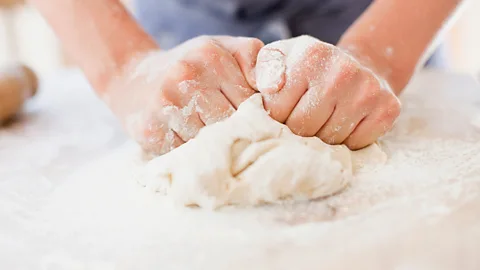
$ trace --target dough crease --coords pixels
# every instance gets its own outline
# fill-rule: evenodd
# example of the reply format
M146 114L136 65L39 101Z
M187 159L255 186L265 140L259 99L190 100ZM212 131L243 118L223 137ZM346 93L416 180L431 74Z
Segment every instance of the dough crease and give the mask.
M306 138L295 135L284 125L273 120L263 108L261 95L257 93L240 105L238 109L230 118L203 128L195 138L169 153L149 161L143 174L139 178L139 182L154 191L166 193L181 205L196 205L201 207L214 209L226 205L257 205L267 203L278 203L284 200L300 201L314 199L331 195L343 189L353 178L352 153L346 146L335 146L327 145L317 138Z

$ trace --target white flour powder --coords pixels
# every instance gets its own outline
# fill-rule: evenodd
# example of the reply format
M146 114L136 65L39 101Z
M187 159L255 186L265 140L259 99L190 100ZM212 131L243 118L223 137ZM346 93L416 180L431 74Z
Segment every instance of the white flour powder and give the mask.
M473 125L475 116L480 113L479 93L455 90L465 81L460 79L442 80L436 75L424 74L403 97L404 110L393 132L381 140L381 146L388 155L387 164L377 167L370 164L356 174L349 188L334 196L310 202L250 208L226 207L217 212L195 208L174 207L169 198L153 193L136 184L135 175L144 166L136 145L129 144L77 171L67 179L52 183L52 175L40 161L11 170L2 165L0 199L0 265L6 269L295 269L478 269L480 242L480 130ZM73 126L72 121L62 123L82 134L89 134L83 129L90 128L95 135L104 132L98 114L92 115L90 126ZM48 150L46 157L37 149L17 147L14 151L4 151L14 160L15 155L28 152L53 161L54 152ZM38 167L45 177L39 179L28 177L28 166ZM0 139L0 150L22 138L12 136ZM86 105L63 101L50 105L78 109ZM52 134L45 133L43 139L32 142L39 146ZM42 199L32 200L32 194L45 194ZM80 134L76 143L85 141Z

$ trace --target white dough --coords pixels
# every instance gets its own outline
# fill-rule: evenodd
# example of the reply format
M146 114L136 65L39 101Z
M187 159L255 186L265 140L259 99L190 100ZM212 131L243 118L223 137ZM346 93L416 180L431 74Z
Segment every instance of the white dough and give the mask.
M195 139L191 140L174 151L150 161L147 166L144 175L140 177L140 182L153 190L168 193L179 203L185 205L196 205L207 208L215 208L225 205L255 205L265 203L275 203L285 199L298 200L307 200L331 195L343 189L352 180L352 154L346 146L329 146L317 138L303 138L292 133L286 126L271 119L263 107L261 95L257 94L245 101L231 117L224 121L208 126L201 130Z

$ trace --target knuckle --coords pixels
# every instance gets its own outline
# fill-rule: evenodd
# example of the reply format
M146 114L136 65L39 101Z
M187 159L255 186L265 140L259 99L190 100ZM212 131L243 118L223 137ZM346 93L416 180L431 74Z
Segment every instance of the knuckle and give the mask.
M249 46L250 47L255 50L261 50L259 49L265 46L263 42L260 40L256 38L245 38L247 43Z
M322 99L326 100L330 100L330 101L338 99L337 98L337 92L335 87L327 87L323 89L322 89L320 93Z
M326 63L321 60L319 60L316 64L320 63L321 71L323 71L319 73L327 72L323 75L328 83L330 85L334 88L339 90L343 92L347 91L349 95L358 91L353 91L351 90L357 88L356 84L352 85L358 81L359 74L361 74L361 69L353 61L346 57L340 57L332 56Z
M207 92L205 88L201 83L196 80L185 80L178 83L174 91L175 91L177 95L182 95L186 97L188 96L192 96L194 94L201 95L206 92Z
M390 130L391 130L394 124L397 117L398 117L399 113L392 113L387 109L377 118L375 120L375 125L382 131L381 134L384 134Z
M165 143L166 135L165 125L164 124L153 119L146 119L145 121L141 121L136 123L135 128L128 131L134 139L138 142L145 151L153 153L160 154Z
M363 90L360 97L359 97L355 103L356 106L359 107L369 107L373 106L376 102L376 95L374 91L374 90L367 88Z
M394 100L388 105L388 108L395 117L399 115L402 109L402 106L400 101L397 97L393 97Z
M379 126L383 126L383 129L389 129L393 123L394 117L385 112L381 114L376 118L374 120L375 125Z
M339 65L337 73L337 83L340 83L345 84L346 82L350 82L354 80L361 72L361 70L359 66L349 58L344 58L339 61L338 65Z
M337 85L326 85L326 87L321 87L323 86L319 85L319 94L323 100L326 100L330 102L339 101L341 101L340 96L341 98L341 91L342 90L338 89Z
M168 87L166 87L160 86L160 91L157 91L156 94L153 95L153 97L155 101L153 102L157 102L162 106L170 106L174 104L175 103L175 99L176 93L173 91Z
M198 77L202 73L202 69L197 65L189 61L185 60L179 60L174 64L172 65L169 73L168 74L168 80L169 80L175 83L179 83L186 80L192 80Z
M369 72L362 72L364 75L364 85L365 89L369 90L371 94L378 94L380 91L382 89L379 81L374 75Z
M358 105L373 105L380 98L381 94L381 90L377 81L375 80L369 79L367 78L364 82L360 96L357 102Z
M378 131L377 137L373 138L376 139L389 131L393 128L394 121L388 117L387 118L389 119L379 120L376 122Z
M264 46L264 43L258 39L254 38L240 37L242 38L234 38L240 43L234 46L235 50L232 54L234 58L240 60L239 64L247 64L252 68L256 65L257 58L260 54L261 50Z
M400 115L401 111L401 104L398 98L392 94L389 96L389 100L385 101L385 109L382 115L384 119L393 121Z
M205 36L198 39L196 46L196 48L190 52L192 54L197 56L201 56L205 60L210 61L214 61L220 57L220 48L221 48L218 42L214 39L210 37Z
M349 57L345 55L344 54L345 61L344 59L343 69L348 76L353 77L353 76L361 73L362 71L362 70L358 63Z
M334 63L338 61L333 60L334 54L332 48L330 48L330 45L321 42L317 40L316 42L310 42L310 44L306 43L302 44L298 44L294 47L293 51L303 51L303 58L313 66L317 66L324 67L328 63Z
M202 35L188 40L183 43L184 45L184 49L188 52L186 53L193 51L198 51L198 49L211 42L212 42L213 38L212 36Z
M245 56L247 58L247 62L249 62L252 69L256 64L256 62L261 50L265 45L262 41L256 38L249 38L247 49Z
M198 54L199 52L205 60L210 61L214 61L220 57L218 46L216 45L212 42L209 42L204 44L199 48Z
M362 97L356 100L354 104L354 107L359 108L367 108L371 107L372 103L373 103L371 99L372 98L370 98L363 96Z
M387 111L388 116L392 123L393 122L400 116L401 111L402 110L398 107L394 109L392 109L388 108ZM399 105L395 105L397 106Z
M212 37L207 35L201 35L197 37L192 40L195 40L195 42L200 44L203 43L207 42L212 39Z
M306 55L304 55L308 58L312 58L310 57L316 58L321 55L325 54L326 50L325 46L324 46L320 43L312 43L310 46L306 47L305 48Z

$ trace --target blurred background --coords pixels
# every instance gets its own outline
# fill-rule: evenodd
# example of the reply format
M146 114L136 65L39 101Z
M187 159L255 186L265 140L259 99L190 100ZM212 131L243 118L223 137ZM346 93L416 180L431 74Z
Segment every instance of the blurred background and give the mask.
M30 66L42 77L64 67L71 67L72 64L63 52L61 47L54 35L45 22L34 9L27 5L21 0L0 0L0 67L12 62L21 62ZM459 15L442 40L446 63L441 68L454 72L471 74L478 78L480 74L480 33L477 29L480 25L480 1L471 0L467 2ZM129 0L122 1L129 7Z

